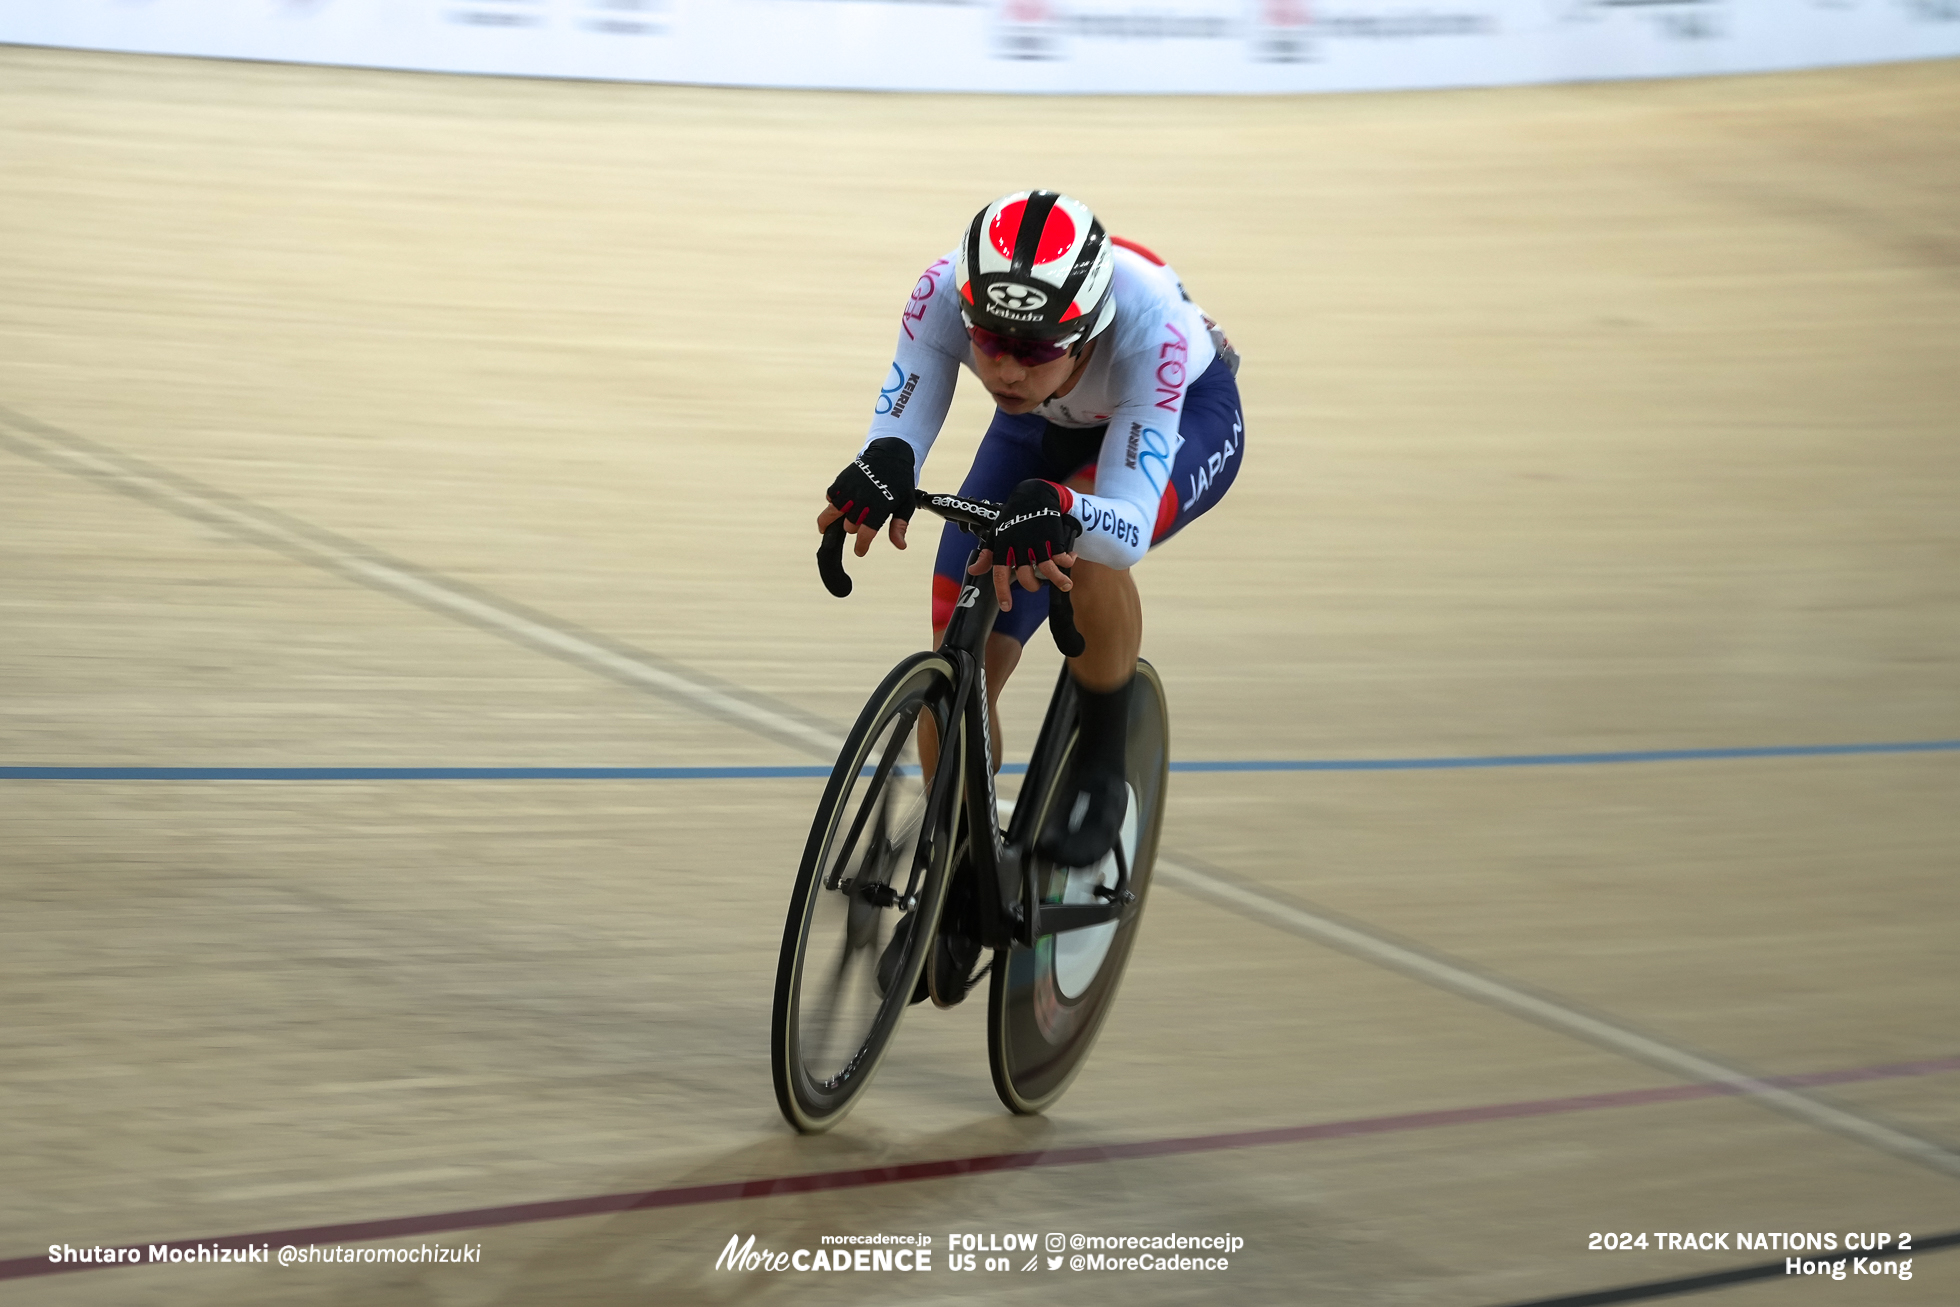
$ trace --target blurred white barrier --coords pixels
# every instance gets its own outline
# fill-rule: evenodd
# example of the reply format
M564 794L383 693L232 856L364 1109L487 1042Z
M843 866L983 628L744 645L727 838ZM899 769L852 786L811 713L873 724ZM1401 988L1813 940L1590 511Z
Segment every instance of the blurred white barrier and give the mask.
M1960 55L1960 0L0 0L0 42L407 69L743 85L911 90L1249 93L1409 88L1722 73Z

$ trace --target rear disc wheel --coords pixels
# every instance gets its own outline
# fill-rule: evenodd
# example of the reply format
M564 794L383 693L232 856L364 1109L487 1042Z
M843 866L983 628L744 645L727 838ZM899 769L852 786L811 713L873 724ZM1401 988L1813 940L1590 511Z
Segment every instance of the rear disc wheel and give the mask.
M1116 847L1094 868L1064 869L1030 852L1031 866L1044 903L1101 903L1095 889L1115 887L1120 859L1129 867L1128 889L1136 897L1114 921L1039 938L1033 947L998 951L994 957L988 1019L990 1063L996 1090L1003 1103L1018 1114L1039 1114L1059 1098L1080 1069L1102 1028L1135 940L1150 883L1165 804L1168 773L1168 720L1161 680L1151 665L1140 660L1131 699L1125 775L1130 800ZM1069 772L1068 763L1076 744L1076 727L1071 723L1062 755L1043 794L1022 796L1039 804L1030 831L1043 830Z

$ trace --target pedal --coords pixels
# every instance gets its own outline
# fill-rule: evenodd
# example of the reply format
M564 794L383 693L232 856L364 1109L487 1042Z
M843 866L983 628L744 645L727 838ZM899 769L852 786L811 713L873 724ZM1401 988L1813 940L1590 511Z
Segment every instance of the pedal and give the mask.
M874 880L859 888L852 879L846 879L838 883L838 889L848 895L854 896L866 903L880 908L895 907L908 912L916 907L917 901L915 895L900 895L891 885Z
M972 970L984 950L978 942L965 937L942 934L936 940L927 965L932 999L936 1006L943 1009L955 1006L964 1000L977 983Z
M1127 889L1104 886L1099 884L1093 888L1092 892L1098 897L1111 902L1118 902L1126 906L1136 901L1136 895Z

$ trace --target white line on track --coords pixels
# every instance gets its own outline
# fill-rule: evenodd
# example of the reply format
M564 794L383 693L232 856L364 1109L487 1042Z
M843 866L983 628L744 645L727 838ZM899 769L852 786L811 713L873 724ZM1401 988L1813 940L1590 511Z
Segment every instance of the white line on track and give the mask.
M0 433L0 442L48 465L63 468L269 547L615 677L687 702L724 719L734 720L828 761L841 750L842 737L772 707L728 693L700 680L535 617L290 518L155 468L82 438L0 408L0 419L14 431ZM1155 873L1167 883L1269 924L1699 1082L1724 1085L1793 1117L1954 1176L1960 1176L1960 1156L1932 1142L1756 1078L1707 1058L1286 902L1274 895L1159 857Z
M739 723L829 762L842 749L842 736L787 713L728 692L635 652L608 647L599 641L380 554L354 542L141 462L69 433L0 409L0 418L14 431L0 434L0 441L39 461L112 486L176 513L349 577L365 585L487 629L618 679L689 703L716 716Z
M1176 887L1299 936L1320 942L1450 991L1575 1036L1694 1081L1727 1086L1788 1115L1959 1178L1960 1155L1935 1143L1730 1068L1709 1058L1580 1011L1213 874L1167 860L1160 854L1153 875Z

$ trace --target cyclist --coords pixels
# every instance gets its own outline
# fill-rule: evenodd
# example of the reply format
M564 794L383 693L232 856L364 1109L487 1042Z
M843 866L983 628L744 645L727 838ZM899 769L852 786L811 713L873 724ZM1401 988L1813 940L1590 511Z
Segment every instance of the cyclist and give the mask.
M1142 611L1130 569L1146 552L1216 504L1235 479L1243 449L1243 422L1236 385L1237 355L1161 258L1139 245L1108 234L1086 205L1053 191L1032 190L1001 197L974 216L959 246L923 271L902 314L896 353L860 453L829 488L819 530L843 518L862 557L888 522L890 543L903 550L920 468L945 418L961 365L975 373L998 407L960 494L1006 503L992 551L982 550L969 568L963 533L950 523L943 531L933 581L934 646L942 640L965 577L991 574L1001 612L986 649L986 679L996 767L1001 756L998 695L1048 611L1046 583L1069 593L1085 648L1068 662L1081 704L1081 740L1064 798L1038 839L1037 850L1065 867L1093 866L1113 846L1128 805L1124 774L1129 692L1141 643Z

